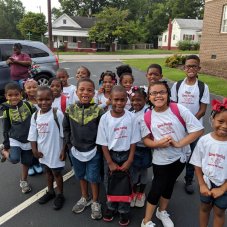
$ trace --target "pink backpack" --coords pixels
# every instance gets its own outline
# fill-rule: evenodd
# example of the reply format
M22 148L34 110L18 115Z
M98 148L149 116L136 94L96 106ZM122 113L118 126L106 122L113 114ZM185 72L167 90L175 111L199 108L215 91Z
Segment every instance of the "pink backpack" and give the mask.
M177 103L171 102L170 102L169 106L174 115L176 115L176 116L180 122L184 127L186 130L186 124L184 120L181 116L179 111ZM144 120L147 126L151 133L151 124L152 110L150 110L148 111L144 114ZM153 138L153 135L150 136Z

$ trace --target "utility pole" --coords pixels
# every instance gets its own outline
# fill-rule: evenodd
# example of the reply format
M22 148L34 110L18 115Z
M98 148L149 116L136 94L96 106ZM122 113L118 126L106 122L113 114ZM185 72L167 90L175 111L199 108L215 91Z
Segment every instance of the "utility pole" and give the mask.
M52 26L51 11L51 0L47 0L48 8L48 29L49 39L48 41L49 47L52 51L53 49L52 34Z

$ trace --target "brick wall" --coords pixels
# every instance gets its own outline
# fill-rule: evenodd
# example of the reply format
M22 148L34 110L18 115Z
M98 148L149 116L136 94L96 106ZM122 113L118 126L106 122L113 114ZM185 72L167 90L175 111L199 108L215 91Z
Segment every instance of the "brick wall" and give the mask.
M227 4L227 0L208 0L205 4L205 10L203 24L202 38L201 39L200 54L202 71L212 75L214 75L227 78L227 33L221 33L221 28L223 13L223 6Z

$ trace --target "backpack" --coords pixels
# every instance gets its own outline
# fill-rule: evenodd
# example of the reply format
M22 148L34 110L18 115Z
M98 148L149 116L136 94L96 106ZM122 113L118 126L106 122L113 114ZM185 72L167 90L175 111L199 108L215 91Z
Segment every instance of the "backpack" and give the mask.
M198 80L199 95L199 101L200 103L203 96L205 88L205 85L202 81ZM176 98L177 96L177 101L175 102L178 102L178 95L179 89L183 81L184 80L181 80L177 82L176 85L176 95L177 93Z
M55 121L57 126L59 130L60 133L60 126L57 115L57 108L53 108L52 111L53 109L54 121ZM34 119L36 123L38 112L38 111L36 111L34 115Z
M171 102L170 102L169 106L174 115L175 115L183 126L184 126L184 127L186 131L186 124L184 120L181 116L179 111L177 103ZM151 132L151 124L152 110L148 110L150 111L145 112L144 116L144 120L150 132ZM153 134L151 137L153 138Z
M65 113L66 107L66 103L67 97L65 95L61 95L61 109L63 113Z

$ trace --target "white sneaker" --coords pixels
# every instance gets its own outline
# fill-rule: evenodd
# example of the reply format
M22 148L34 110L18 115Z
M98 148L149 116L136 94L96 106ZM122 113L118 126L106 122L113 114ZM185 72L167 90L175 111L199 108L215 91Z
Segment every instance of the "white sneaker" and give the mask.
M102 218L102 215L101 204L97 202L92 202L91 207L91 218L95 220L98 220Z
M154 223L151 221L150 221L145 224L144 225L144 220L143 218L141 225L141 227L155 227L155 223Z
M161 220L162 223L164 227L174 227L174 225L172 221L169 216L170 216L165 210L160 212L159 210L159 206L156 211L156 217Z
M145 193L138 193L136 199L135 206L137 207L141 207L139 208L144 207L146 198Z
M136 202L137 194L138 193L133 193L133 197L130 204L130 207L134 207Z

